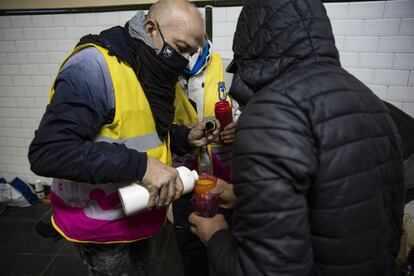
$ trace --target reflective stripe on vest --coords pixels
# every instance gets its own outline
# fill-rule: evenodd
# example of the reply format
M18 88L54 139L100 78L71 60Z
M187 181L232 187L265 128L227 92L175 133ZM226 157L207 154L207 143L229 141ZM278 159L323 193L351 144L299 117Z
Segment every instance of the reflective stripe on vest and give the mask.
M52 222L57 230L67 239L77 242L112 243L136 241L153 235L165 224L166 209L156 209L143 213L127 217L123 211L117 191L120 186L127 184L105 183L99 184L79 183L66 180L54 179L52 186L51 200L54 211ZM169 146L169 136L165 141L161 141L157 134L154 121L150 107L140 84L137 79L135 74L128 64L121 62L114 56L109 56L106 49L93 44L86 44L75 48L62 65L72 56L82 49L88 47L96 47L105 58L112 80L115 97L115 115L112 123L102 126L94 142L102 142L124 144L127 148L142 152L166 164L172 164ZM54 92L52 87L50 94L50 100Z
M204 84L204 103L203 114L204 118L215 117L214 111L215 103L219 101L218 94L218 82L222 82L224 79L221 56L217 53L213 53L210 62L207 66L206 71L206 78ZM223 179L226 181L230 181L231 168L231 158L227 158L231 155L232 147L219 144L213 143L207 146L211 161L210 169L214 175ZM177 84L176 89L176 94L175 105L176 109L174 122L178 124L183 125L191 125L199 122L199 118L197 112L190 102L183 89ZM200 151L198 150L195 157L188 156L186 161L181 159L179 165L194 166L194 163L199 163L196 165L200 166ZM191 158L193 159L197 158L198 162L194 162ZM228 101L232 104L228 96Z
M154 133L148 134L140 136L128 138L129 139L115 139L103 136L98 136L95 138L95 142L99 142L116 143L124 144L128 148L134 149L140 152L148 151L148 150L159 147L163 145L163 143L159 138L158 134L156 132Z

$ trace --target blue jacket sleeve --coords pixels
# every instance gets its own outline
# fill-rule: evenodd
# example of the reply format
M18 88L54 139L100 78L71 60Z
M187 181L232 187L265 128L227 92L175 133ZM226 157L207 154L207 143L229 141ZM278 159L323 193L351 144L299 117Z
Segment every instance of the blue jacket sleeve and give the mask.
M145 175L147 159L146 154L128 148L121 144L114 144L103 142L93 142L102 125L111 122L115 110L109 103L109 93L104 84L104 76L100 66L96 63L76 63L63 69L59 74L55 83L55 92L51 102L48 106L33 140L30 146L28 155L32 171L41 176L60 178L89 183L103 183L139 180Z

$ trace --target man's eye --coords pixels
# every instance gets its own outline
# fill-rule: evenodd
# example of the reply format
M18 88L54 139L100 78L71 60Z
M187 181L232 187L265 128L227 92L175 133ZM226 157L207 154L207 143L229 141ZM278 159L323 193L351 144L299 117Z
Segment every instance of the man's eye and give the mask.
M177 44L177 48L180 53L186 53L186 47L185 47L178 45Z
M197 49L193 49L192 47L187 46L177 45L177 50L182 54L187 54L192 55L197 52Z

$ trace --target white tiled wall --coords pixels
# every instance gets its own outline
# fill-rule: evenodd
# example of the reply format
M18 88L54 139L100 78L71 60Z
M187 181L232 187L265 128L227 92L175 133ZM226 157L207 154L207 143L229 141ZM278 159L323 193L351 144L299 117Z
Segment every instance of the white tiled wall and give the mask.
M14 16L0 16L0 175L10 180L17 175L28 182L41 178L31 174L27 158L27 149L46 106L49 88L59 64L65 56L74 46L79 38L85 34L98 32L114 25L122 25L134 15L135 11L92 13L53 15ZM343 66L369 86L378 96L393 103L414 117L414 0L396 0L392 1L342 3L329 3L325 4L333 26L338 50L339 49ZM232 57L232 40L241 6L229 8L213 8L213 36L215 49L228 58Z
M113 12L96 14L92 13L53 15L14 16L0 16L0 175L9 180L16 176L30 182L40 179L50 183L50 180L38 177L31 173L27 157L28 146L38 125L47 103L48 91L59 64L73 47L81 36L90 33L96 33L106 28L116 25L123 24L134 15L136 11L127 11L125 12Z
M326 3L325 5L333 27L337 47L340 52L340 57L342 65L366 84L381 98L392 102L414 117L414 0L396 0L392 1L358 2L350 3ZM232 58L232 40L231 35L235 30L237 18L240 8L216 8L213 12L213 35L215 48L228 58Z

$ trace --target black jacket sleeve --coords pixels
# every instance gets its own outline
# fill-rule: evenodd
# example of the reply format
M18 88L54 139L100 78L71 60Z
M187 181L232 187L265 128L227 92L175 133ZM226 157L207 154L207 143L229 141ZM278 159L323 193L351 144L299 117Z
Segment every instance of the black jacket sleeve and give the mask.
M173 124L170 131L171 140L170 145L171 143L171 152L178 155L183 155L189 152L193 149L193 147L188 141L188 136L191 129L185 126L184 126Z
M208 244L208 258L217 275L250 276L268 275L299 276L312 275L313 263L307 196L312 177L315 173L317 168L316 148L307 118L287 97L271 97L266 91L256 95L246 107L239 120L233 155L233 171L234 191L238 199L233 211L231 230L221 230L214 234Z
M101 127L113 115L114 110L108 103L102 74L99 68L90 68L80 65L67 67L59 74L55 84L55 92L51 102L48 106L29 149L29 159L32 171L39 175L91 183L100 183L119 182L142 179L146 169L147 158L146 153L140 153L121 144L114 144L102 142L93 142Z
M389 110L390 114L394 120L395 123L400 133L401 138L403 143L403 159L407 159L414 154L414 118L409 115L392 104L385 101L383 101Z

